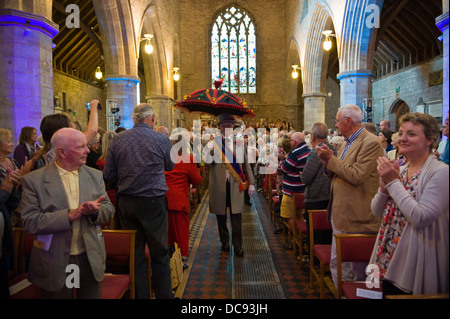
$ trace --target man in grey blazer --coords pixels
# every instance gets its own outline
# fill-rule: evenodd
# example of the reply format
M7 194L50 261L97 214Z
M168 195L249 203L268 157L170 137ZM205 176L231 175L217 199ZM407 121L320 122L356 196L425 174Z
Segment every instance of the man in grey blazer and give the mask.
M82 132L69 128L64 128L57 131L53 136L51 140L52 149L56 155L56 160L49 165L25 175L22 179L23 190L21 208L21 215L24 231L35 236L30 259L28 273L28 280L42 289L44 298L73 298L73 288L77 288L77 298L101 298L101 284L104 277L106 253L100 225L109 221L114 216L114 208L107 195L101 171L90 168L84 165L89 151L86 138ZM75 269L79 269L79 286L76 280L65 280L68 275L77 276Z
M221 114L219 117L219 126L222 136L215 138L216 143L214 146L215 158L223 158L217 155L223 153L220 149L221 145L229 140L227 146L233 153L236 158L237 165L237 169L243 173L245 177L246 186L242 185L235 173L223 160L215 161L211 164L209 171L209 208L211 213L216 215L218 225L220 240L222 243L222 250L227 252L230 248L229 243L229 232L227 226L227 213L229 211L232 229L232 243L234 247L234 253L238 256L243 256L244 252L242 245L242 214L245 208L245 197L244 192L248 192L250 198L254 193L254 179L252 171L245 152L239 152L238 147L232 147L240 142L234 141L231 132L236 121L230 114ZM240 150L244 151L244 144Z

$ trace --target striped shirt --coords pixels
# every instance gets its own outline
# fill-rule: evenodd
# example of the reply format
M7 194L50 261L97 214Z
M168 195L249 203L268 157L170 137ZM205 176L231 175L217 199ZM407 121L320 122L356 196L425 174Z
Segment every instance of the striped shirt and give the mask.
M287 159L282 163L281 167L283 184L282 185L282 193L291 196L293 193L304 192L306 187L302 182L300 176L302 171L306 164L306 161L310 151L306 143L304 142L299 144L296 148L289 153Z
M347 139L345 139L346 144L343 152L341 155L340 159L342 160L344 157L347 151L350 147L351 145L356 139L359 135L365 128L363 126L354 133Z

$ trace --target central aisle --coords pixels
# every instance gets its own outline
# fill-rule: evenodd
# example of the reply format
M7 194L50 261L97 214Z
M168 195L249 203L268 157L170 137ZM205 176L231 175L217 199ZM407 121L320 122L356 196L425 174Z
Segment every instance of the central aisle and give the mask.
M190 267L185 270L183 281L178 288L175 295L176 298L191 299L319 299L319 294L317 285L309 289L309 268L305 265L302 270L292 250L283 249L283 234L274 235L267 203L260 193L256 193L251 200L253 206L246 206L246 210L243 214L243 241L244 257L235 256L232 248L230 252L222 252L218 233L215 215L209 213L209 200L207 191L201 203L191 221L190 230L190 253L188 263ZM332 298L328 291L325 298ZM231 237L231 225L229 224L230 235Z

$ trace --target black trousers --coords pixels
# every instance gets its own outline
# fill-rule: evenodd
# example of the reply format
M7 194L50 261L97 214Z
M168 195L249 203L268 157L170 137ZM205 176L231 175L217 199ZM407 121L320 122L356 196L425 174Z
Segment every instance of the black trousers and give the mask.
M226 207L229 207L232 232L232 244L236 249L242 247L242 214L233 214L231 205L230 184L227 180L226 189ZM224 215L216 215L219 233L220 241L223 243L229 243L229 231L227 225L227 214L226 210Z
M118 212L122 229L137 229L135 249L135 283L136 299L146 299L150 298L145 257L145 246L148 245L150 251L152 267L152 282L156 298L159 299L172 299L170 257L168 243L168 206L166 196L161 196L145 198L144 197L120 196L118 203Z

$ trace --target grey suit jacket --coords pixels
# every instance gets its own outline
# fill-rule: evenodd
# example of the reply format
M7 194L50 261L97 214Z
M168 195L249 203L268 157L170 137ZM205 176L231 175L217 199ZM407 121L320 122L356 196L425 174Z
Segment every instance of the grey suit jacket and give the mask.
M226 211L226 173L227 169L226 164L221 162L217 163L213 162L210 166L209 171L209 209L211 213L219 215L225 215ZM239 183L230 175L230 183L231 209L232 213L235 214L243 213L245 205L245 192L248 192L248 189L242 191L239 187ZM239 164L246 177L248 185L254 185L254 177L247 157L247 153L245 151L244 158L244 163ZM221 153L215 146L215 151Z
M35 242L32 249L28 273L29 281L47 291L56 291L62 289L65 283L66 275L66 267L69 262L72 233L72 227L68 217L69 206L62 181L55 163L54 163L25 175L22 179L23 190L21 208L21 218L25 232L36 235L52 235L51 243L48 249L38 247ZM80 203L97 199L103 194L107 198L102 202L96 219L92 216L81 216L81 229L82 235L95 279L99 282L103 280L105 268L105 248L100 225L108 221L113 217L115 210L106 193L102 172L83 165L79 170L79 179Z

